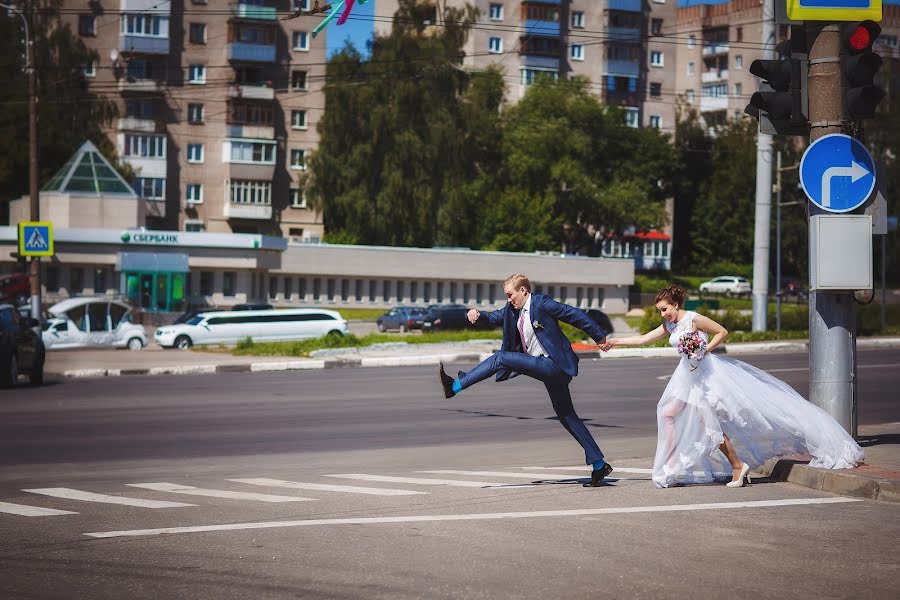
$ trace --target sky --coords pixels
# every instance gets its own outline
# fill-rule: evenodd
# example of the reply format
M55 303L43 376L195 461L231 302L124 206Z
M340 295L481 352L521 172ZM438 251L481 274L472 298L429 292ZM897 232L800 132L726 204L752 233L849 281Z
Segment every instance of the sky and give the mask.
M368 57L367 43L373 37L373 15L377 0L370 0L362 5L354 5L349 18L343 25L337 26L337 18L329 24L327 30L326 50L328 58L345 46L345 42L348 38L351 42L364 57Z

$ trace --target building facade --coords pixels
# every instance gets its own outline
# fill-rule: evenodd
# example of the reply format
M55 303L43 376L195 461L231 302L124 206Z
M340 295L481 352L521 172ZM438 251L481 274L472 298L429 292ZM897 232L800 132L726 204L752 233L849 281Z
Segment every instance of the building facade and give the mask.
M320 18L307 16L290 17L296 7L306 9L310 0L94 0L87 2L63 1L62 17L87 46L97 52L99 59L83 68L91 90L116 104L119 115L108 132L122 162L134 169L134 189L140 199L143 224L152 229L276 235L310 241L321 239L321 217L308 208L299 186L308 156L318 143L316 124L324 109L325 32L313 40L311 32Z

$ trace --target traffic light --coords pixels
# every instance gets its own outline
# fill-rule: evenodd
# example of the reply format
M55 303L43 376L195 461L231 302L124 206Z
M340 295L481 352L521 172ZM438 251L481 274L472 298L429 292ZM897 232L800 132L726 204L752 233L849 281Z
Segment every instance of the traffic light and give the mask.
M873 118L877 106L886 93L874 83L874 78L882 63L881 57L872 51L872 46L881 32L880 26L873 21L867 20L862 22L848 23L843 26L842 37L841 67L844 91L844 110L846 118L855 119Z
M765 81L759 91L753 94L744 112L759 120L760 133L808 136L809 126L806 116L805 86L806 46L802 28L792 27L791 39L783 41L775 49L780 58L773 60L755 60L751 63L750 72Z

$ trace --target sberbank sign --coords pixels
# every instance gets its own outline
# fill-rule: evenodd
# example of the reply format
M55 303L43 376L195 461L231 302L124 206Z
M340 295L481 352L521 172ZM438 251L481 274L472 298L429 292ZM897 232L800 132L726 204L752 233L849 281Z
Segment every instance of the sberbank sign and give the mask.
M124 232L121 236L121 240L126 243L130 242L148 244L178 244L178 233L148 232Z

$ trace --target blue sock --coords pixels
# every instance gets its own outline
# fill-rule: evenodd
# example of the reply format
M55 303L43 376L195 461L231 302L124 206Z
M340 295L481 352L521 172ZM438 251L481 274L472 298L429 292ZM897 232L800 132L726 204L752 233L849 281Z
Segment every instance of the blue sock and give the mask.
M598 470L602 468L606 463L605 460L601 459L595 462L594 462L592 466L593 470Z
M452 386L452 390L454 393L458 393L462 391L461 383L457 378L455 381L454 379Z

